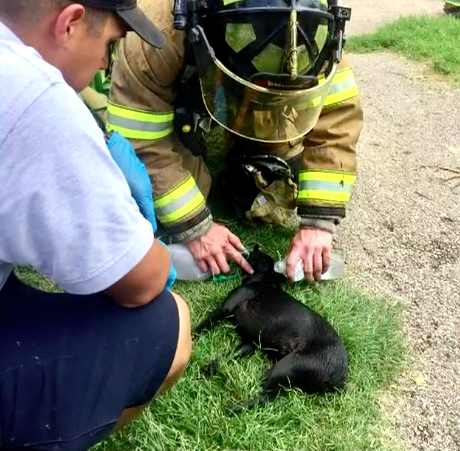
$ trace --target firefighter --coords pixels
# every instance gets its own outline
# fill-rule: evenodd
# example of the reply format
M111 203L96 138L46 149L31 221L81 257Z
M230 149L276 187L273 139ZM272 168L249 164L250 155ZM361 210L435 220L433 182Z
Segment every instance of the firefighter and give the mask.
M239 238L222 225L215 223L206 201L212 184L206 161L206 136L213 124L223 127L227 135L226 158L227 168L220 174L218 187L224 192L240 219L289 226L295 218L300 219L289 249L287 260L287 275L293 281L295 265L302 259L307 280L316 282L329 267L334 230L344 217L356 175L356 145L362 129L363 115L360 96L354 75L342 51L345 22L349 19L350 9L341 7L333 0L175 0L142 0L138 3L147 16L158 25L168 40L164 50L151 47L132 33L119 43L111 71L111 82L106 115L106 129L117 131L130 140L149 172L155 196L154 202L157 219L172 241L185 243L203 271L210 269L216 274L229 272L228 259L234 260L249 273L251 268L241 254L243 247Z

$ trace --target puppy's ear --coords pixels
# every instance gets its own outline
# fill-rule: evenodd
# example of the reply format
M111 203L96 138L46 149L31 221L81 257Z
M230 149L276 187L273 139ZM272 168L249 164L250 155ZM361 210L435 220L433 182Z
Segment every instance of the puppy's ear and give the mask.
M255 244L254 249L253 247L253 252L256 253L260 252L260 248L259 244Z

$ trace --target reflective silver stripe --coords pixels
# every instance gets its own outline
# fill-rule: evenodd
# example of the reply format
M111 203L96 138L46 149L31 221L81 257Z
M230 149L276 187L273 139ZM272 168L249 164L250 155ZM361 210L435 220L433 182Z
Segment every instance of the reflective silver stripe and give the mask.
M158 216L163 216L168 215L175 212L187 204L195 198L200 191L195 184L193 187L179 198L170 202L162 207L156 208Z
M163 223L168 223L177 221L194 211L203 204L205 200L203 195L196 184L192 176L188 176L190 177L181 185L168 194L155 201L154 203L158 218Z
M300 190L311 191L315 190L316 191L325 191L337 193L350 193L352 188L352 184L346 183L343 184L339 182L335 182L315 180L301 180L299 183Z
M336 73L333 80L324 104L324 107L332 106L344 101L348 100L354 97L359 95L358 89L353 72L352 72L351 68L347 68L341 70Z
M172 111L168 112L155 112L138 110L121 106L108 101L107 110L107 118L106 125L108 131L117 131L127 138L143 140L155 140L164 138L173 132L174 113Z
M328 93L328 96L330 96L338 93L352 88L356 86L356 83L353 77L349 78L347 78L338 82L334 83L334 80L333 82L330 89Z
M121 127L125 129L133 130L143 132L159 132L173 127L173 120L162 122L149 122L131 119L121 117L112 113L108 109L107 116L107 120L110 125Z

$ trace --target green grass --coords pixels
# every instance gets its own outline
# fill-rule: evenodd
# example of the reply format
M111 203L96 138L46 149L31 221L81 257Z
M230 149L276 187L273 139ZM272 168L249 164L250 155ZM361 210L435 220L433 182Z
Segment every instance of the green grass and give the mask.
M400 450L398 441L388 441L387 429L392 426L383 419L379 401L405 363L406 347L401 331L401 315L403 306L387 299L366 296L342 282L325 282L310 288L302 284L288 287L290 292L327 317L343 337L349 353L350 363L350 383L345 391L324 396L307 396L296 390L289 391L270 405L234 416L225 413L224 407L255 396L258 392L262 375L269 367L270 363L259 351L253 356L238 360L228 357L239 342L232 326L225 323L201 337L195 342L191 362L185 375L173 389L156 400L149 410L119 433L113 435L94 447L92 451L235 450L263 451L268 450L291 451L295 450L322 451L341 451ZM210 309L219 304L229 291L240 282L239 272L235 271L235 278L221 282L209 281L198 283L177 282L175 289L188 301L191 310L192 324L196 324ZM246 247L260 242L264 250L275 256L286 252L292 231L277 228L263 227L252 230L234 223L232 228L241 236ZM27 268L16 271L23 280L49 290L55 288L50 282ZM215 377L205 378L200 371L201 365L216 357L222 357L220 370Z
M394 300L364 295L343 281L317 283L313 288L302 283L286 286L287 290L328 319L342 336L349 354L350 368L350 380L346 390L324 396L308 396L295 389L289 390L272 403L236 416L227 414L224 407L255 397L259 393L262 375L270 366L270 362L258 350L254 356L237 359L232 358L231 354L240 342L230 323L224 323L195 341L191 361L184 377L167 393L157 398L141 416L122 430L93 447L91 451L244 451L373 451L398 451L403 449L395 436L391 421L381 409L381 402L407 364L407 343L401 331L404 306ZM242 239L244 245L249 248L258 242L264 250L276 258L286 255L294 229L265 226L252 227L240 224L229 215L228 206L213 194L213 213ZM176 282L174 289L186 299L190 308L193 327L213 308L221 303L229 291L241 282L241 273L233 266L232 278L222 281ZM16 268L16 272L20 278L33 285L49 291L60 290L52 282L28 268ZM218 155L222 142L222 132L217 131L210 138L209 145L212 150L209 156L208 164L214 176L222 165L222 159ZM220 358L220 367L216 376L205 378L199 368L214 358Z
M460 20L448 15L433 16L415 15L407 17L402 17L395 21L384 25L372 33L349 37L346 44L346 51L351 52L361 53L385 50L392 51L414 60L428 63L432 72L448 77L456 82L460 82Z

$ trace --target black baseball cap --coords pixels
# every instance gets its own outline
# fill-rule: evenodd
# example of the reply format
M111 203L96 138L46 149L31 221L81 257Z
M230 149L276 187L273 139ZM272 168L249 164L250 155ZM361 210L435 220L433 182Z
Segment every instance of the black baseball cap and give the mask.
M144 13L137 5L137 0L78 0L78 3L107 11L112 11L118 15L123 21L127 27L127 31L133 31L149 44L158 48L164 48L166 44L166 38L162 33Z

